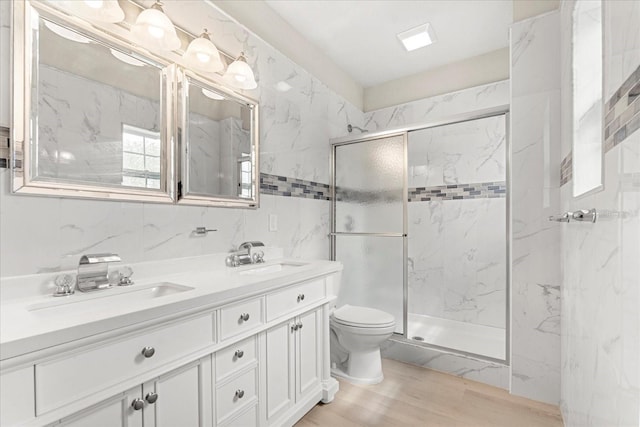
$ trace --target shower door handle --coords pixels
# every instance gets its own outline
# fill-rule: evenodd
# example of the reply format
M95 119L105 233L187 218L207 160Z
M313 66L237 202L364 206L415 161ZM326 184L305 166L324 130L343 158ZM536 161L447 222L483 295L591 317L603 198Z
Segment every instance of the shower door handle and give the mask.
M573 220L583 222L588 222L595 223L597 218L597 212L595 208L591 208L593 209L585 210L578 210L580 211L573 212L572 217Z
M572 217L572 213L570 212L566 212L563 214L559 215L549 216L548 219L549 221L562 222L569 222L571 217Z

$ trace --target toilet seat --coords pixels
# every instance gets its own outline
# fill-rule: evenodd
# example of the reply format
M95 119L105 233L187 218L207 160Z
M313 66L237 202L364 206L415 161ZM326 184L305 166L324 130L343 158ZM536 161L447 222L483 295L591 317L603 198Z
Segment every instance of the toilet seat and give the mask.
M395 325L395 320L394 316L383 311L367 307L353 306L347 304L335 310L332 316L332 320L336 323L346 326L361 328L387 328Z

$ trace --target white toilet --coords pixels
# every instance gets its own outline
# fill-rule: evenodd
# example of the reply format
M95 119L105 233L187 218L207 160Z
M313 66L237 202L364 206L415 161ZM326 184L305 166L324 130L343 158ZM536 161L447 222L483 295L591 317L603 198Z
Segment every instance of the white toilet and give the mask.
M393 334L395 327L395 320L393 315L377 309L347 305L336 308L330 318L331 340L331 371L334 376L341 377L355 384L377 384L383 380L380 350L380 345Z

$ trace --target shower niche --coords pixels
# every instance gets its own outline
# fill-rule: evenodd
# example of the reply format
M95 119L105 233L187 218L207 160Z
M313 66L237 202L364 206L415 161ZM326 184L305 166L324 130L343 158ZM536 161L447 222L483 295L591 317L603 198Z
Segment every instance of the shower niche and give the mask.
M448 122L421 126L396 132L384 132L335 142L333 146L333 184L332 257L344 263L343 280L344 298L364 306L377 308L395 315L397 326L395 339L470 355L508 364L508 302L509 298L508 247L508 112L503 108L455 118Z

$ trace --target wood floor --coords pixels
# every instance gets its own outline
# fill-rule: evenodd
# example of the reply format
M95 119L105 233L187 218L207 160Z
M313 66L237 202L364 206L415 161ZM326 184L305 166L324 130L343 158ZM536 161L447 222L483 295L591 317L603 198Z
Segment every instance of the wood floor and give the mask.
M383 359L383 368L385 379L381 384L370 386L358 386L340 380L340 390L332 403L316 405L295 427L327 426L332 427L367 426L487 426L496 427L503 426L516 427L563 426L558 407L510 395L507 391L480 383L392 360Z

